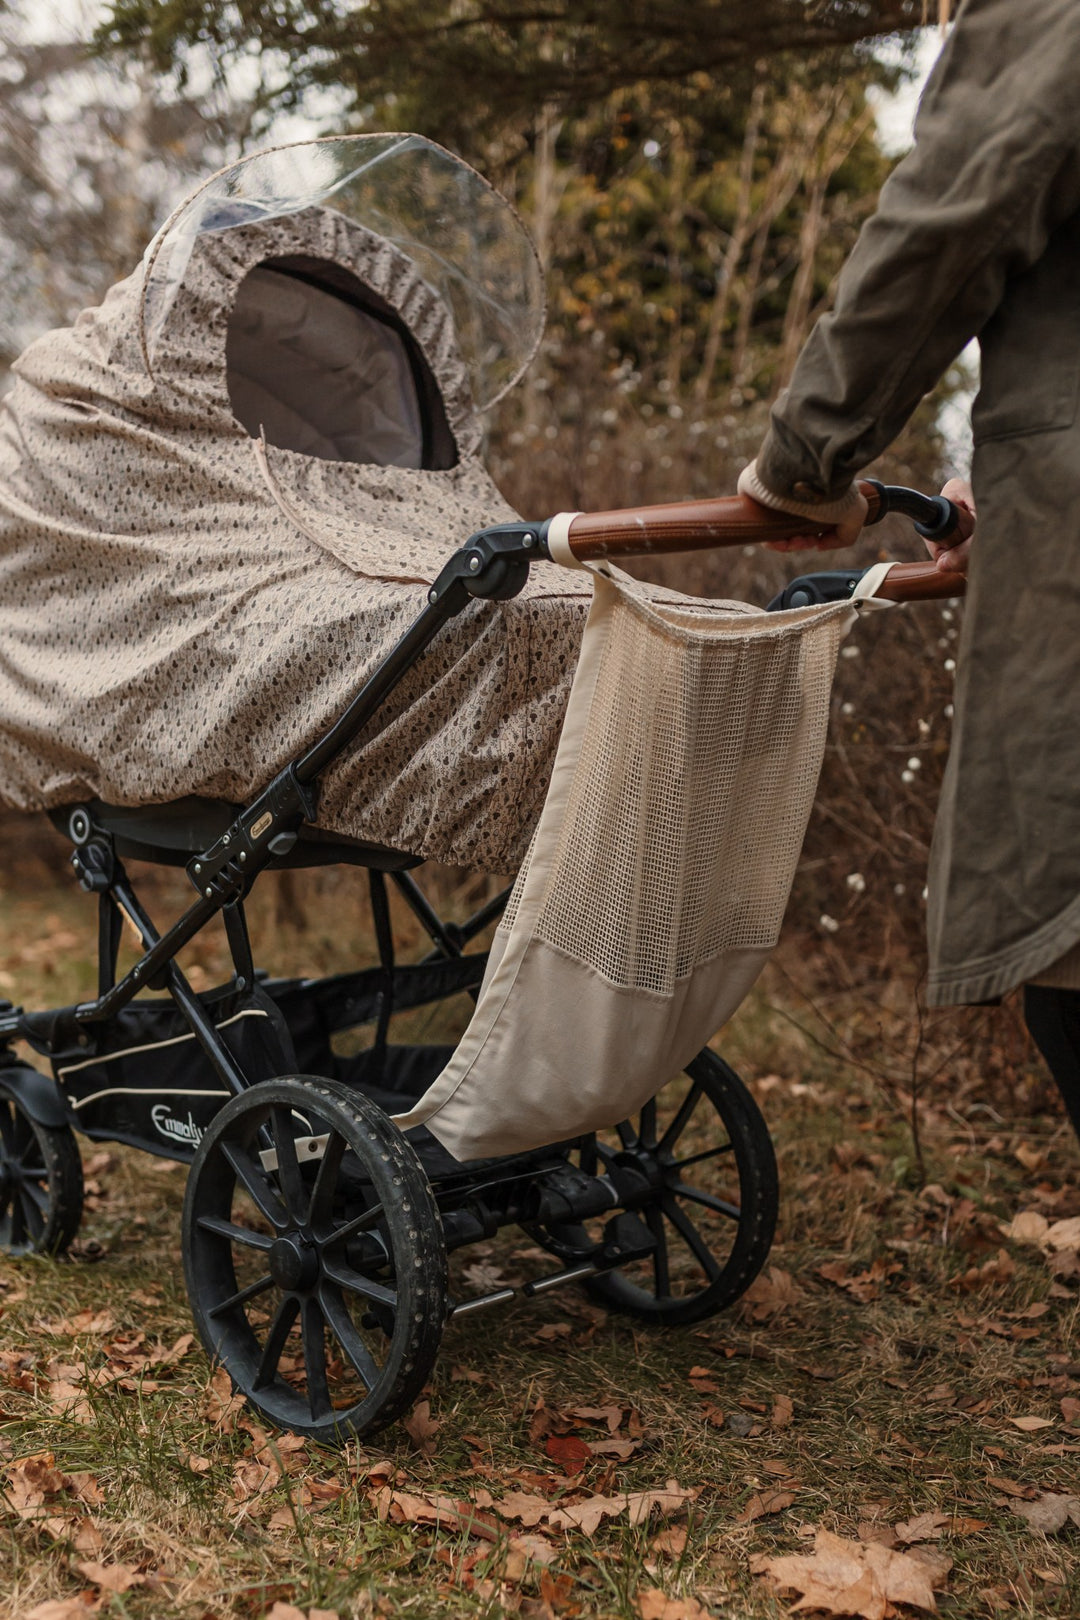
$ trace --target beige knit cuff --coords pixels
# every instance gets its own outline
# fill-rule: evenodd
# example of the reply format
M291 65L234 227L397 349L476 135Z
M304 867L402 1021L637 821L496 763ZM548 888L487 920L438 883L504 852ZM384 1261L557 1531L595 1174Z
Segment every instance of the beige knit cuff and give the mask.
M854 482L842 498L830 501L808 501L775 494L766 487L758 475L755 462L751 462L740 474L737 485L738 492L748 496L767 507L811 519L823 527L838 524L860 512L860 494Z

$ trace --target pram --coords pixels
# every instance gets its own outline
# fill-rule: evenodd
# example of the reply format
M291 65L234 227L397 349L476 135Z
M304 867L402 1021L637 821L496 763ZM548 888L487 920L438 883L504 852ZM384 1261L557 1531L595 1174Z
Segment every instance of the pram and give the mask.
M442 921L414 876L424 840L377 841L343 832L321 813L325 784L394 706L427 657L484 604L517 602L535 567L790 537L807 525L737 498L525 522L500 511L476 524L464 490L459 517L473 534L437 571L427 578L428 548L403 546L399 581L425 604L304 739L245 796L180 795L159 804L117 804L90 793L49 807L83 889L98 896L98 995L74 1007L0 1011L0 1244L9 1253L63 1254L79 1227L83 1186L74 1130L189 1164L181 1241L189 1296L202 1341L253 1405L274 1424L329 1442L376 1432L405 1411L428 1379L447 1317L492 1307L516 1295L509 1286L462 1299L449 1296L447 1254L516 1224L554 1263L519 1289L527 1298L582 1281L610 1307L667 1326L699 1322L739 1298L767 1258L777 1211L777 1172L767 1127L748 1090L708 1046L626 1120L517 1153L459 1160L425 1125L399 1128L453 1058L453 1048L394 1041L393 1018L454 996L483 994L487 953L468 949L500 917L509 889L457 926ZM324 197L342 192L343 155L364 195L365 231L379 227L370 285L344 287L347 308L384 328L364 333L366 363L392 376L399 409L367 424L389 466L419 469L461 450L472 405L511 382L536 342L505 291L531 276L529 257L491 228L502 255L483 271L443 234L438 252L421 244L423 223L450 183L495 208L464 167L417 138L377 137L360 164L355 143L319 143ZM255 967L243 904L261 871L341 863L367 869L379 965L321 980L276 980ZM284 189L259 157L237 166L182 212L148 254L146 342L165 329L162 285L175 297L200 230L250 267L252 219L310 221L311 184ZM195 895L186 913L160 935L124 869L130 859L185 868ZM223 917L235 972L226 985L197 995L176 962L178 953L215 917ZM939 540L951 532L956 514L938 498L867 484L873 517L900 510ZM847 600L862 586L861 570L803 576L770 605L782 613ZM880 598L958 595L960 584L922 565L897 566L875 582ZM391 885L418 920L432 947L419 962L397 962L388 904ZM588 587L577 572L566 590L546 585L537 601L558 602L572 642ZM394 155L412 164L407 229L380 205L403 185ZM310 261L285 268L307 298L329 296ZM244 376L271 383L255 321ZM142 942L137 962L120 975L117 956L125 921ZM272 443L274 401L250 405L252 429ZM337 1055L334 1037L364 1028L371 1044L350 1058ZM48 1059L54 1079L15 1058L17 1038ZM396 305L377 263L412 279ZM307 681L321 681L318 646L305 652ZM256 288L264 310L281 288ZM353 373L338 399L350 399L360 384ZM404 302L416 324L390 319ZM198 421L197 377L187 404Z

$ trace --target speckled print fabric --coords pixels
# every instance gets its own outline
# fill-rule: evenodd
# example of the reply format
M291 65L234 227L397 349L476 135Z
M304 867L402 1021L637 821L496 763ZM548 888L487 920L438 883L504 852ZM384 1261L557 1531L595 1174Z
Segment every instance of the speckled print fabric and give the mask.
M444 309L397 251L331 210L307 210L269 225L245 225L198 237L184 280L148 355L143 330L145 265L69 329L47 334L22 355L0 419L0 796L17 807L36 810L95 795L115 804L165 802L190 793L243 801L330 724L367 674L423 607L425 590L452 550L480 526L512 516L478 459L479 435ZM521 596L506 604L476 604L444 632L351 750L323 779L319 817L322 826L440 860L502 871L517 865L541 808L588 606L589 580L540 563ZM414 471L317 460L270 447L263 456L230 412L224 347L229 310L242 277L263 260L298 254L333 260L354 272L402 314L441 387L460 459L452 471Z

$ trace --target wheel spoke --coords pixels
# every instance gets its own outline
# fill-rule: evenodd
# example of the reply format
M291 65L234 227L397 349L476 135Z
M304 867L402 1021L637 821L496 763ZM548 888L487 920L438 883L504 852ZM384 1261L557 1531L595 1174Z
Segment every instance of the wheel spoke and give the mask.
M323 1257L323 1275L349 1292L357 1294L395 1309L397 1305L397 1293L383 1284L379 1283L348 1266Z
M646 1102L641 1111L639 1129L639 1140L645 1148L656 1148L657 1111L655 1098Z
M37 1201L29 1195L29 1189L21 1186L18 1190L18 1201L23 1213L25 1225L31 1241L40 1239L45 1230L46 1222L45 1216Z
M368 1231L383 1216L383 1205L379 1203L337 1228L320 1242L322 1247L329 1248L354 1236Z
M668 1167L681 1169L734 1151L734 1143L730 1142L700 1152L682 1159L666 1161Z
M295 1295L290 1294L281 1301L268 1333L252 1384L256 1390L266 1387L274 1378L285 1344L298 1312L299 1302Z
M45 1182L48 1178L48 1169L43 1165L35 1165L29 1166L20 1163L16 1166L17 1172L23 1179L39 1182Z
M307 1221L309 1227L329 1219L332 1201L336 1190L338 1173L347 1145L343 1136L338 1131L330 1131L312 1190Z
M13 1249L21 1247L27 1240L27 1226L24 1208L22 1201L18 1195L18 1189L14 1188L11 1195L10 1208L10 1231L8 1239L9 1246Z
M272 1130L277 1157L277 1177L283 1200L289 1212L298 1220L306 1219L309 1200L296 1152L293 1115L287 1107L274 1107L272 1111Z
M270 1236L260 1233L213 1215L200 1215L197 1219L197 1224L201 1229L215 1233L241 1246L266 1251L271 1248L274 1240Z
M669 1150L682 1134L702 1094L701 1082L695 1081L657 1145L657 1152L662 1155Z
M319 1299L326 1323L337 1340L344 1354L369 1391L373 1390L380 1375L380 1369L362 1339L341 1297L336 1290L324 1286L319 1289Z
M217 1317L238 1306L242 1305L264 1293L273 1283L272 1276L268 1273L226 1299L215 1304L208 1309L207 1314L211 1317Z
M705 1272L711 1283L720 1275L721 1268L699 1231L684 1211L673 1198L665 1196L663 1200L663 1210L668 1219L678 1232Z
M233 1144L222 1141L221 1150L228 1163L262 1215L276 1228L284 1229L290 1224L288 1214L268 1178L244 1150Z
M661 1298L670 1296L670 1274L666 1232L662 1211L657 1204L651 1204L646 1211L646 1222L656 1242L656 1247L653 1252L653 1265L656 1297Z
M23 1181L18 1184L18 1190L21 1195L29 1199L42 1215L47 1214L50 1200L48 1190L35 1182Z
M302 1303L301 1328L309 1410L314 1422L333 1411L328 1382L323 1311L320 1301L314 1297L309 1297Z
M714 1195L680 1180L669 1182L666 1187L670 1193L720 1214L736 1220L741 1219L741 1210L739 1206L719 1198Z
M623 1148L628 1149L636 1144L638 1137L629 1121L623 1120L617 1124L616 1129Z

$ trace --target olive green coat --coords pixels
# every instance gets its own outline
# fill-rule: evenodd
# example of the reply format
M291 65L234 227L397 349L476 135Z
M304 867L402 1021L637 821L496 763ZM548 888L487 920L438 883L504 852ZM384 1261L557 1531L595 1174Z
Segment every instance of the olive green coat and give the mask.
M929 905L930 1001L940 1005L987 1000L1036 975L1080 940L1080 723L1075 694L1080 664L1080 151L1080 0L966 0L921 102L914 149L895 170L841 277L835 310L818 324L778 405L756 467L766 487L779 496L835 500L857 472L887 445L964 345L977 334L983 351L981 387L974 408L974 489L979 516L958 663L954 733L932 850Z

